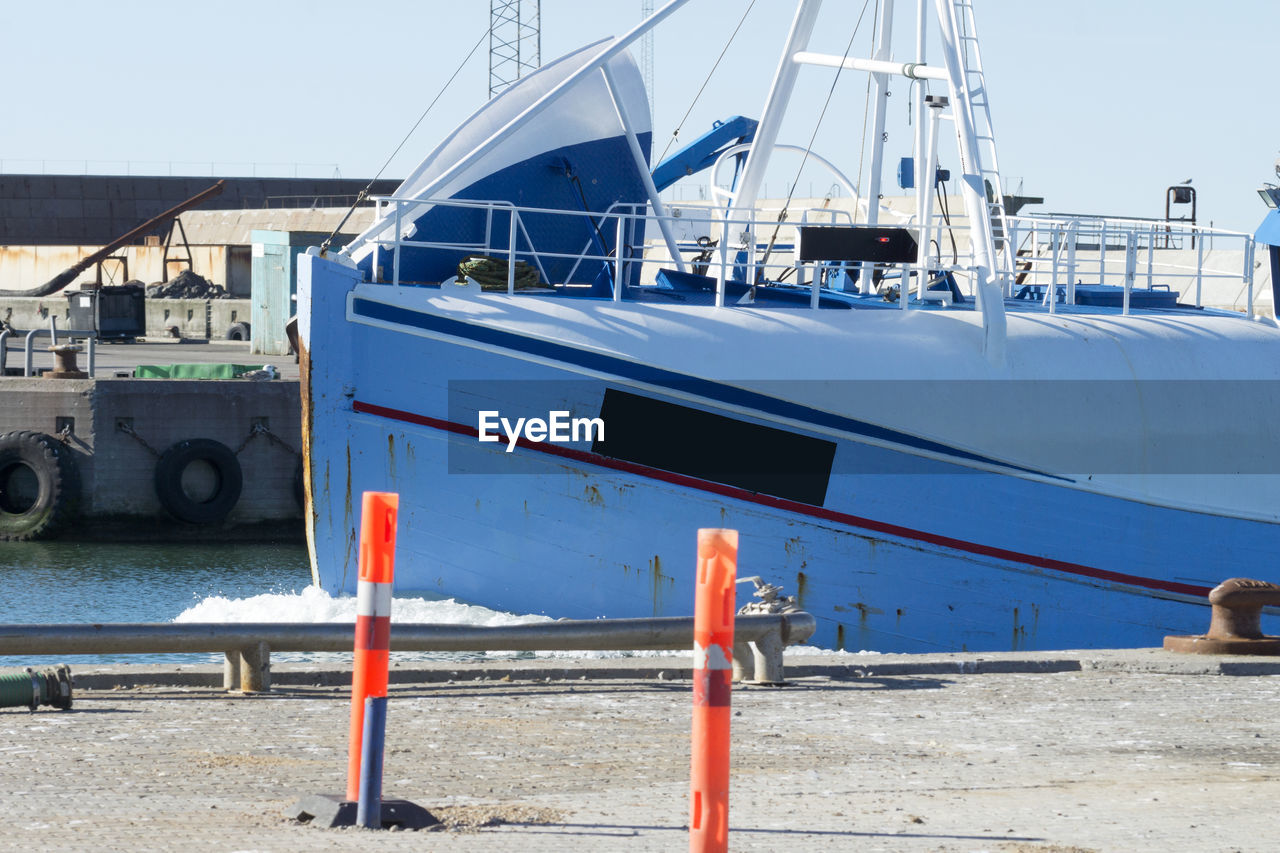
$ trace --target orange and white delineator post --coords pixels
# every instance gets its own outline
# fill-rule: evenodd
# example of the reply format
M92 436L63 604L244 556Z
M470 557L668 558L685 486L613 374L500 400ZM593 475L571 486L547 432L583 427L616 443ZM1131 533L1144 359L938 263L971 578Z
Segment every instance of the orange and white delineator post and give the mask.
M351 801L358 801L366 697L386 697L388 684L390 622L398 505L398 493L364 492L362 502L357 605L355 633L347 789L346 798Z
M699 529L698 534L698 551L694 624L694 646L690 839L690 853L723 853L728 850L728 825L731 699L738 531L726 529Z

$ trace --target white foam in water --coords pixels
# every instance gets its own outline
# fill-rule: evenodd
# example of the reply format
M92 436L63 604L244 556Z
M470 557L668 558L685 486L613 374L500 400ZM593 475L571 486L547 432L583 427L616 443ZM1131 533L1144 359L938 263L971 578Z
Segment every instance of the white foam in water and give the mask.
M297 592L266 593L243 599L233 599L212 595L180 613L173 622L243 623L248 622L304 622L317 623L340 622L355 623L357 598L349 596L334 598L318 587L308 586ZM394 598L391 610L393 622L456 624L460 625L493 626L551 621L549 617L537 615L519 615L500 612L479 606L460 603L452 599L432 600L412 598Z
M266 593L242 599L210 596L183 611L173 621L179 623L235 623L258 622L355 623L357 598L347 596L335 598L318 587L308 586L297 592ZM432 600L414 597L393 598L391 610L392 623L429 623L480 626L496 626L554 621L545 615L507 613L458 602L452 599ZM524 657L612 658L616 657L677 655L681 652L638 651L634 652L575 652L524 653L508 652L460 653L393 652L392 658L398 660L445 660ZM273 660L332 660L344 657L341 653L273 653Z

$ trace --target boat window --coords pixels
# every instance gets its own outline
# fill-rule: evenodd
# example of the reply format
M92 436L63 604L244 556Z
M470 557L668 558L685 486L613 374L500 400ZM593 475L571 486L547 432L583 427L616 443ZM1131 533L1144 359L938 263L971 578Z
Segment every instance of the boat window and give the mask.
M824 503L835 450L832 442L609 388L605 392L600 416L605 424L605 439L594 442L593 450L600 455L818 506Z

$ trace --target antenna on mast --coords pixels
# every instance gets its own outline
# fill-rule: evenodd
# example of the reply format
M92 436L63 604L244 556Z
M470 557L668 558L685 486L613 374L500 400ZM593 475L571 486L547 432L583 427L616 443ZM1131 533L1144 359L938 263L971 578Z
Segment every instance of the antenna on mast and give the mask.
M540 0L491 0L489 39L489 98L496 96L525 74L540 67Z

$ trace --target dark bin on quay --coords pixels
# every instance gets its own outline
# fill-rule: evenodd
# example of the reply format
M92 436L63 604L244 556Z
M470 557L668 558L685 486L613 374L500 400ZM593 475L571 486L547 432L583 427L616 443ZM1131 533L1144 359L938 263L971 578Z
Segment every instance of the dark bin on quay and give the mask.
M145 305L145 289L140 285L119 285L67 292L69 302L68 323L70 328L78 330L94 329L100 338L136 338L144 335L146 328Z

